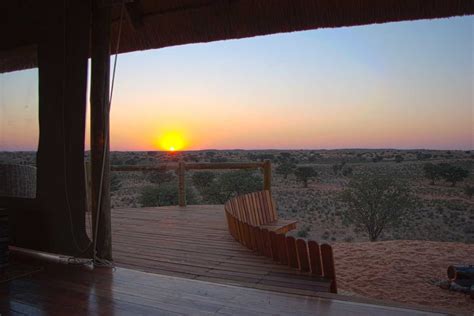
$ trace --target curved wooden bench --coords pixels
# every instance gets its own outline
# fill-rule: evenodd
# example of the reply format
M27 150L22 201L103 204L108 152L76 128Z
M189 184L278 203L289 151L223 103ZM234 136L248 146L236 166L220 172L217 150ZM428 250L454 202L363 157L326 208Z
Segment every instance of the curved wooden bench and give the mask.
M269 191L261 191L239 196L231 199L225 203L225 211L230 234L240 243L258 254L271 258L276 262L287 265L292 268L297 269L318 279L323 279L329 281L329 291L337 294L337 288L333 254L331 245L325 244L319 245L316 241L307 240L286 236L286 232L296 227L296 221L283 221L278 219L274 202Z
M265 190L251 193L235 197L228 201L225 205L226 211L228 211L239 220L251 225L260 227L276 233L285 233L296 228L297 221L293 220L287 220L279 219L277 213L275 204L270 191Z

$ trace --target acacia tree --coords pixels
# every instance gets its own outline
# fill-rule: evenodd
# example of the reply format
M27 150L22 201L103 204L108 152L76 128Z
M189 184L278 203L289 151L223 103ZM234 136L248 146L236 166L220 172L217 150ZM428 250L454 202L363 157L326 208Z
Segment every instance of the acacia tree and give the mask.
M442 168L441 175L446 181L451 183L451 186L456 186L456 183L462 181L469 176L469 172L468 170L458 166L456 166L449 165Z
M462 181L469 176L469 170L465 169L461 167L452 165L448 163L440 163L435 165L431 163L426 163L423 168L426 178L430 179L432 186L435 182L435 180L442 178L446 181L451 183L451 186L456 186L457 182Z
M304 187L307 188L308 186L308 181L313 178L317 177L318 174L314 167L305 166L296 168L294 173L298 181L303 182Z
M410 210L414 205L414 198L406 184L401 182L396 181L391 177L380 175L363 175L351 180L347 189L342 194L342 200L347 203L348 207L342 214L345 221L353 224L358 228L366 231L369 237L370 241L376 241L384 230L390 227L396 227L409 217Z

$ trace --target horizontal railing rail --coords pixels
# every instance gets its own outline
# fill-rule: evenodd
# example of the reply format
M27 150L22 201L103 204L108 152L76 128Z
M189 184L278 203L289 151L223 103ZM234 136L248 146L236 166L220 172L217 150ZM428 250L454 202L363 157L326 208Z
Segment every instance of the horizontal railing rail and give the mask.
M175 163L164 163L156 165L115 165L111 166L111 171L124 172L148 172L168 170L176 171L178 175L178 198L179 206L186 207L186 190L185 175L187 170L226 170L249 169L259 169L263 171L263 190L271 191L271 177L272 179L271 163L269 159L262 162L223 162L215 163L211 162L207 163L190 163L182 161ZM87 166L85 170L90 170Z

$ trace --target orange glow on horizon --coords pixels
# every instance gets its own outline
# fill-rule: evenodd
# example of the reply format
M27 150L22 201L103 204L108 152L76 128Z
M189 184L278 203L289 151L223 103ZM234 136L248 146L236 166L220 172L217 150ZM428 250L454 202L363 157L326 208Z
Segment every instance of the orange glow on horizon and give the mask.
M157 147L163 150L173 152L177 151L182 150L186 147L186 141L184 136L183 133L176 131L166 131L157 137L157 139L156 143Z

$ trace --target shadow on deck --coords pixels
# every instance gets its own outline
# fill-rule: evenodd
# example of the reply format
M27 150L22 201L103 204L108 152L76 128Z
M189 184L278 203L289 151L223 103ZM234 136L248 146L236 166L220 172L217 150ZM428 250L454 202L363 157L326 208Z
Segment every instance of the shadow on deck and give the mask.
M228 232L223 206L195 205L184 208L174 207L113 209L112 214L113 246L114 260L117 266L148 272L171 276L175 276L224 284L229 284L253 288L307 295L316 292L329 292L329 282L311 277L288 267L274 263L271 259L256 255L235 241Z

